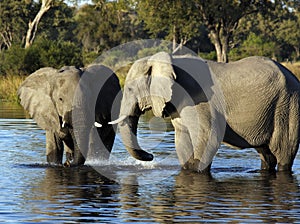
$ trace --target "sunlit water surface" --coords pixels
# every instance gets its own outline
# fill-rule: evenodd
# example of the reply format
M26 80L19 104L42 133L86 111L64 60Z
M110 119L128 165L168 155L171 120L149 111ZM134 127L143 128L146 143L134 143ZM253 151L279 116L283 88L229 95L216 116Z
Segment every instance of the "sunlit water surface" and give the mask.
M206 222L218 223L222 222L245 223L257 222L266 223L300 223L300 193L299 189L300 173L300 158L298 154L294 164L292 175L259 173L260 162L259 157L254 149L235 150L222 146L218 152L213 162L211 176L207 176L180 170L174 147L174 133L169 123L165 123L168 131L154 131L149 128L149 119L144 117L139 121L139 137L142 146L155 155L155 160L151 162L138 162L130 157L117 136L111 159L105 165L96 160L88 160L88 165L75 168L49 167L46 162L45 153L45 133L30 119L23 119L24 113L18 108L4 108L0 106L0 148L1 152L0 161L0 222L25 223L43 222L48 223L122 223L126 222L155 223L162 223L183 222L187 223Z

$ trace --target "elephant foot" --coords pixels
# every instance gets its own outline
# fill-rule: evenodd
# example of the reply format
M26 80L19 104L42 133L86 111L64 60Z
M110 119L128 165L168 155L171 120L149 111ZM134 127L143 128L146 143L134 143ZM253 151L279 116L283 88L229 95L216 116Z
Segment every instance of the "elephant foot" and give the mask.
M182 168L186 170L190 170L194 171L198 173L205 174L210 174L210 172L211 164L209 164L205 169L201 169L200 171L200 161L197 159L190 158L182 167Z
M273 163L268 163L263 160L261 160L261 170L264 171L272 172L276 171L276 162L275 164Z
M74 153L68 153L67 151L66 156L66 160L63 165L65 167L72 167L84 165L85 161L85 159L82 155L81 153L76 155L75 157Z
M277 170L280 172L284 172L291 173L292 171L292 165L287 164L281 165L283 164L278 164Z
M62 156L56 154L55 152L52 152L48 154L47 157L47 161L49 165L53 166L62 165Z
M275 157L267 146L266 147L256 148L256 149L260 156L261 160L261 170L264 171L270 171L272 172L276 170L277 161L276 157Z

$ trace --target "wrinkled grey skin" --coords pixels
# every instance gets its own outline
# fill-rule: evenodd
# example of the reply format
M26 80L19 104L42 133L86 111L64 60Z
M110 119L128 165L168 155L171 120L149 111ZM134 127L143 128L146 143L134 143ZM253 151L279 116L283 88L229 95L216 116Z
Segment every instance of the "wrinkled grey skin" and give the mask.
M299 107L300 85L296 77L287 69L275 61L262 57L249 57L236 62L225 64L210 61L206 62L191 56L171 56L166 53L162 52L152 56L138 60L132 66L127 76L125 84L119 117L124 119L119 124L120 134L128 152L137 159L147 161L153 160L153 156L141 149L137 141L136 135L139 116L146 110L152 109L155 116L162 117L171 116L173 125L175 129L175 145L179 160L183 168L198 171L209 171L213 157L222 141L238 148L254 147L261 156L261 169L266 170L275 170L276 166L279 171L291 171L292 165L298 149L299 141ZM209 70L205 72L205 65Z
M84 140L89 141L89 147L93 154L102 159L108 159L114 142L115 133L112 125L107 125L108 121L113 118L111 111L112 105L117 95L120 91L119 81L116 75L107 67L100 65L94 65L84 70L78 69L73 66L66 66L58 70L50 67L42 68L33 73L23 82L19 88L18 93L22 105L30 114L40 127L46 131L46 154L48 163L54 165L58 165L62 164L64 150L66 153L66 161L64 164L68 166L84 165L87 155L86 151L81 152L78 145L83 145L80 138L76 140L74 130L74 123L80 122L85 124L84 129L81 134L86 135ZM80 82L82 75L88 73L92 77L102 77L103 82L107 80L105 84L99 82L100 78L94 78L93 82ZM90 105L88 96L98 96L97 101ZM83 116L73 117L72 113L74 109L80 111ZM96 121L105 125L101 128L97 128L97 132L93 124ZM96 139L100 137L103 143L101 146L95 146ZM98 133L97 137L94 132ZM79 88L79 81L81 84Z

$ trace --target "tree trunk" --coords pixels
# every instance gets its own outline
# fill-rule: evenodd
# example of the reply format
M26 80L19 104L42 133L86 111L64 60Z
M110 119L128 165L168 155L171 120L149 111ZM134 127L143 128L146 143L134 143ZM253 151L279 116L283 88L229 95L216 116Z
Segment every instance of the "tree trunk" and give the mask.
M35 17L33 21L29 21L28 26L28 28L26 36L25 44L25 48L27 48L31 46L35 38L36 33L37 31L38 25L43 15L51 8L51 3L52 5L53 0L42 0L42 2L41 7L39 11Z
M229 39L228 35L226 36L225 37L223 33L223 37L221 40L220 35L220 30L214 31L216 30L211 30L210 32L210 36L213 43L214 44L217 56L217 61L220 62L228 62L228 39Z
M177 43L176 36L176 27L174 24L173 29L173 44L172 49L174 53L176 48Z
M224 35L223 33L223 37L221 43L222 41L222 61L220 62L224 62L227 63L228 61L228 51L229 39L228 35Z
M294 46L294 47L296 54L295 61L299 59L300 57L300 48L298 46Z

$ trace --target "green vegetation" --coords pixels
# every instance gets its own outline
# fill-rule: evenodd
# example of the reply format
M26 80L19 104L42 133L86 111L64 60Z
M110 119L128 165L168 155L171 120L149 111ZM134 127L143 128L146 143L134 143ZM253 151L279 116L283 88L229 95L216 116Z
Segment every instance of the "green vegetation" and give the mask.
M8 75L6 76L0 76L0 102L18 102L17 90L21 83L24 81L25 77L26 76Z
M249 1L245 0L213 0L209 1L197 0L186 1L178 0L95 0L87 1L82 0L1 0L0 9L0 65L1 99L16 100L15 96L4 96L4 94L10 95L9 90L13 91L8 80L17 79L29 74L42 67L49 66L57 68L66 65L85 66L95 61L96 58L104 52L124 43L135 40L154 38L170 41L175 52L182 46L186 46L204 58L221 61L233 61L247 56L258 55L270 57L280 61L295 62L300 59L300 7L299 0L282 0L278 1L260 0ZM128 66L121 68L122 61L151 54L163 48L145 49L138 51L133 51L135 55L125 55L121 52L115 52L102 62L116 70L123 84ZM297 63L288 63L286 64L299 78L299 67Z

